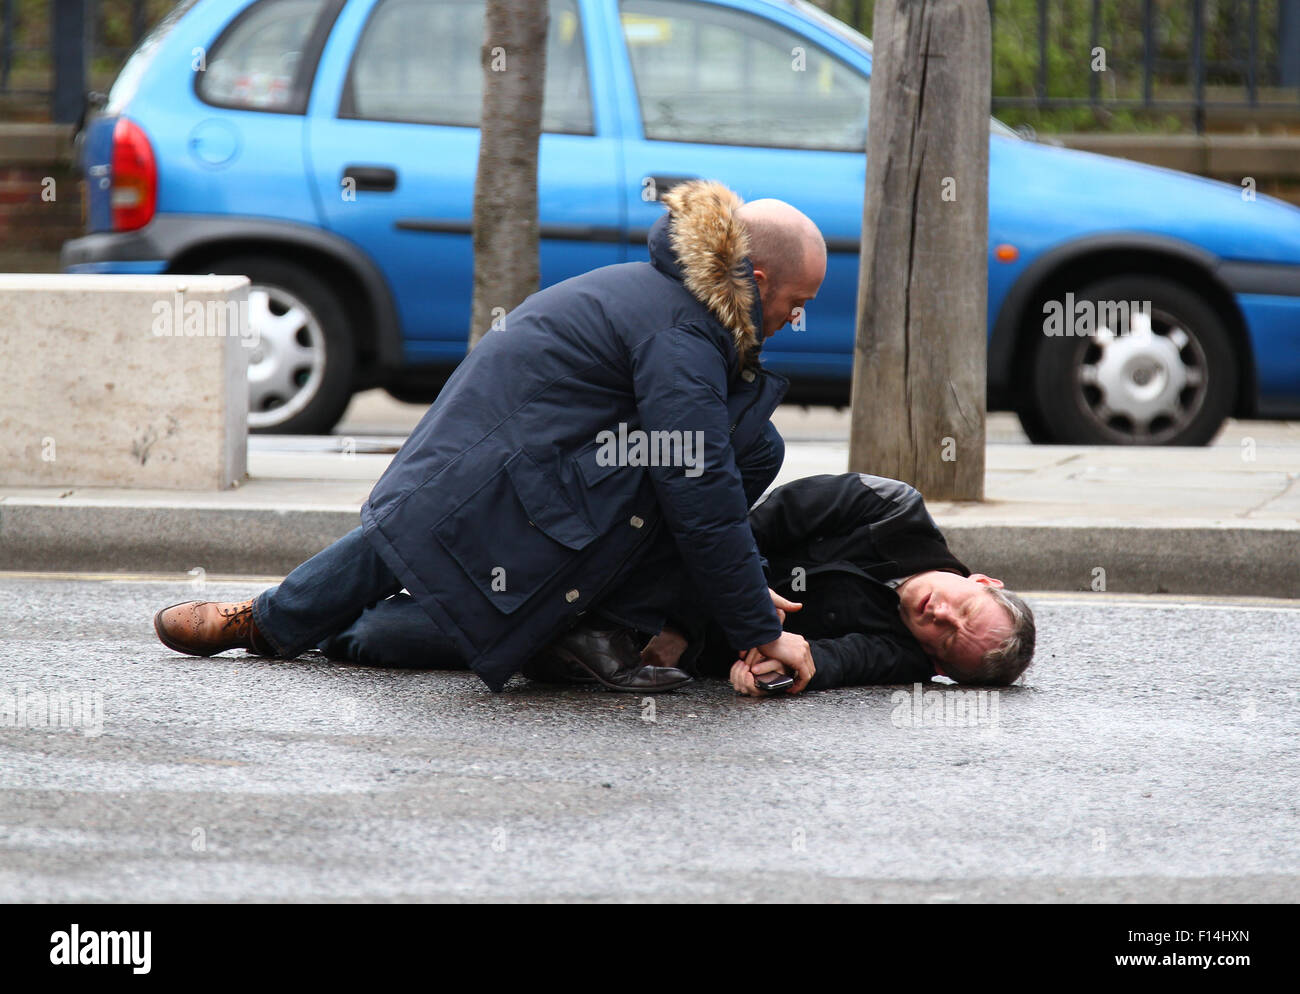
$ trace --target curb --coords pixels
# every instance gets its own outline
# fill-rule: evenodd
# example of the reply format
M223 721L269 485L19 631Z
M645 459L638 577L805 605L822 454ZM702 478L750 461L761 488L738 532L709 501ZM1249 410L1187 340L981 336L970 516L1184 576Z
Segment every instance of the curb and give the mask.
M1009 589L1056 591L1094 591L1300 598L1300 529L1282 524L1189 524L1025 525L945 523L937 518L953 552L970 569L1003 579Z
M198 566L211 573L283 576L311 556L360 525L359 511L336 509L217 508L158 506L0 504L0 570L183 573Z
M1286 523L1203 523L1014 525L958 519L946 522L936 514L954 554L973 570L1002 578L1012 590L1128 592L1300 598L1300 528ZM0 571L183 573L198 566L213 574L281 576L359 525L358 510L338 508L196 507L28 503L0 503Z

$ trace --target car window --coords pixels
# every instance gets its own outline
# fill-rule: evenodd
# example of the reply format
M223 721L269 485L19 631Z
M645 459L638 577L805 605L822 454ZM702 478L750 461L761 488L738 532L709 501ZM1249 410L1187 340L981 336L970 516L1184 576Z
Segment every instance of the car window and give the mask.
M197 92L207 102L235 108L300 113L304 111L311 77L323 38L318 27L323 12L336 6L327 0L263 0L249 7L228 26L199 65Z
M864 152L869 101L869 79L808 40L764 18L728 8L684 0L622 0L621 18L647 139Z
M356 48L339 116L344 117L478 127L481 115L483 68L481 61L485 15L485 0L379 0ZM594 133L584 41L575 0L551 0L542 126L544 131L584 134Z

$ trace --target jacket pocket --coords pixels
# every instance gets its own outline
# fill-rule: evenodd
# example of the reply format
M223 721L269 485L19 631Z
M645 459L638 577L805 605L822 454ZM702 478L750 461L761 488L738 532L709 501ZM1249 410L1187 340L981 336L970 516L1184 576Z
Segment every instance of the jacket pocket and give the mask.
M576 463L583 478L588 487L594 487L606 479L617 470L629 468L618 463L616 445L598 440L582 448L573 458ZM602 448L609 451L612 447L614 451L605 453L614 456L605 466L600 463Z
M434 535L485 598L499 612L510 615L537 592L597 536L596 530L569 503L553 478L520 449L474 493L433 525Z

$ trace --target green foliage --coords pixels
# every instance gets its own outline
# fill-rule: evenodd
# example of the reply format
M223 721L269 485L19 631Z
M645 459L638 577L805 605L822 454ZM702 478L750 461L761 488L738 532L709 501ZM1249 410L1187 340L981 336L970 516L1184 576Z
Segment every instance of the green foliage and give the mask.
M89 0L88 7L97 66L102 63L114 72L136 43L132 33L135 3L131 0ZM50 0L14 0L14 32L13 45L19 50L15 52L15 66L39 64L48 66L51 6ZM140 5L143 29L147 31L174 5L174 0L144 0Z
M90 88L107 90L136 43L135 30L147 31L173 7L175 0L141 0L139 22L135 20L136 3L131 0L89 0L88 7L92 45L89 57ZM50 0L13 0L14 30L12 41L13 52L8 83L10 90L36 92L47 91L53 86L51 58L49 52L51 5ZM27 117L43 115L46 111L46 98L30 96L15 100L7 100L1 109L6 117ZM3 22L0 22L0 39L3 39Z
M1097 46L1104 49L1105 71L1094 71L1093 0L1049 0L1046 39L1047 99L1090 99L1095 78L1100 101L1143 99L1144 0L1101 0ZM1083 106L1042 110L1032 107L998 105L998 98L1037 96L1040 68L1038 0L995 0L993 7L993 94L998 117L1012 125L1028 124L1040 131L1177 131L1188 127L1185 116L1166 112ZM1207 65L1205 85L1223 87L1222 99L1245 100L1246 61L1249 49L1248 0L1206 0L1203 50ZM1193 21L1191 0L1152 0L1151 10L1155 41L1152 98L1185 101L1192 98ZM1295 0L1258 0L1257 64L1261 86L1271 83L1271 70L1277 59L1278 5ZM870 37L876 0L815 0L817 5Z

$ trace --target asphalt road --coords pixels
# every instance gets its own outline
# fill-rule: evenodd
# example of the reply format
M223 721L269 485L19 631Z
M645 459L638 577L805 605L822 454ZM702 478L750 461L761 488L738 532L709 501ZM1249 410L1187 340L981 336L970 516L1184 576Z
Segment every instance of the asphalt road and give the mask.
M974 726L926 701L914 712L911 690L861 688L761 701L739 698L721 683L700 684L653 701L595 691L557 691L517 680L494 696L471 674L372 670L319 661L271 662L232 653L206 661L177 656L156 643L149 623L154 609L195 595L188 582L43 578L0 575L0 901L480 900L789 901L1295 901L1300 893L1300 723L1295 680L1300 602L1222 602L1100 594L1030 596L1040 622L1039 658L1026 683L972 704ZM248 597L263 582L207 582L203 597ZM53 702L76 726L50 728L39 715Z

